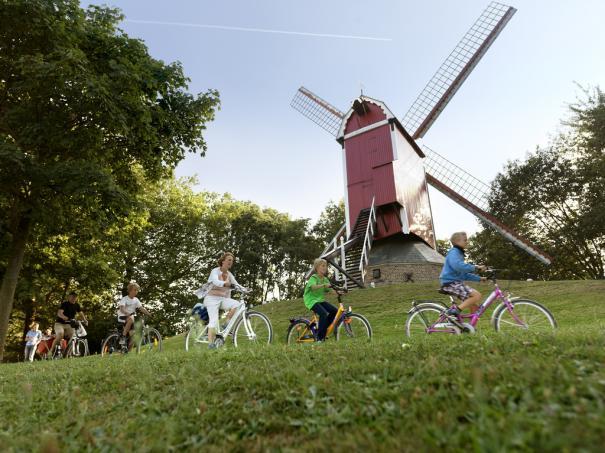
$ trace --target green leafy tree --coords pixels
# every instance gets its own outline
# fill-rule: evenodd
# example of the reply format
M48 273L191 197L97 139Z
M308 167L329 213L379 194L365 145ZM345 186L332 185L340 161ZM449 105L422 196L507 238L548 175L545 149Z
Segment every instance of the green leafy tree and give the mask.
M195 96L185 92L188 82L179 63L166 64L151 57L142 41L129 37L116 26L123 18L117 10L99 7L83 10L77 0L46 1L42 0L6 0L0 4L0 182L2 204L10 215L3 222L2 235L6 245L2 258L5 263L0 290L0 360L3 353L8 324L16 288L28 243L37 225L50 223L78 208L78 219L91 219L87 224L96 237L111 223L124 216L138 187L132 170L139 167L147 179L157 179L169 173L184 156L186 150L204 152L206 147L202 135L205 123L212 119L218 104L218 93L212 91Z
M323 210L317 222L313 227L313 233L320 243L324 246L333 239L333 238L345 222L345 209L344 202L342 199L338 202L330 201Z
M452 246L449 239L437 239L436 244L437 248L437 252L444 256L445 256L452 247Z
M223 251L231 251L237 256L233 271L240 283L253 289L249 300L256 303L272 298L286 298L299 296L304 276L311 260L320 252L316 239L311 235L308 219L292 219L287 215L268 208L263 209L253 203L235 200L228 194L198 193L193 192L194 180L180 180L166 179L157 184L149 184L139 199L139 208L131 215L140 219L128 233L120 236L124 241L120 246L124 268L121 284L123 291L130 280L136 280L141 286L140 298L156 315L151 321L166 334L174 334L182 327L186 312L197 301L192 292L206 281L211 270L217 266L217 259Z
M605 267L605 156L605 97L599 89L587 91L584 99L571 107L572 117L567 123L568 128L555 139L549 147L538 149L523 161L510 162L493 183L489 201L492 213L503 220L555 258L552 266L548 268L508 245L490 230L483 231L473 238L471 253L477 262L486 262L498 267L513 268L518 277L569 279L567 278L603 278Z

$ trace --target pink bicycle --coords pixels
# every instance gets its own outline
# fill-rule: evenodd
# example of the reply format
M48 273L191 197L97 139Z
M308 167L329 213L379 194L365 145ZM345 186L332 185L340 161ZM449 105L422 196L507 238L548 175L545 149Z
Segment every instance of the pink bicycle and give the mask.
M545 332L552 331L558 326L551 312L540 303L527 299L514 297L507 291L500 290L496 278L497 269L487 270L488 278L494 285L493 291L474 313L463 313L456 319L451 319L446 315L447 305L442 302L426 300L412 302L413 307L408 313L406 324L406 333L408 337L419 334L446 333L450 334L475 333L475 328L480 318L495 301L501 301L492 314L491 322L496 331L520 331ZM449 294L440 290L440 293L448 295L453 306L454 298Z

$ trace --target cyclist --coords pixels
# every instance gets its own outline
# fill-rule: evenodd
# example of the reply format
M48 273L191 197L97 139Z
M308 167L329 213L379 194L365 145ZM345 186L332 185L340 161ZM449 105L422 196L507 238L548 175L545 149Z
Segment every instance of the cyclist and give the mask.
M149 311L144 308L139 300L136 296L140 290L140 286L132 280L127 287L128 294L121 299L118 303L118 310L117 314L119 323L124 325L122 331L122 335L120 336L119 343L123 348L127 348L127 340L131 332L132 327L134 323L134 319L137 309L139 309L146 315L150 315Z
M217 345L214 342L216 335L216 330L219 324L219 310L229 310L227 317L227 323L235 313L237 309L241 306L241 302L230 298L231 294L231 288L236 285L239 285L230 270L236 257L230 252L224 252L218 261L219 267L213 269L209 277L208 282L212 284L212 287L204 298L204 305L208 311L209 322L208 323L208 331L209 349L216 349Z
M487 267L482 265L473 265L465 262L465 250L468 245L468 238L466 232L457 232L452 235L450 240L452 247L447 253L444 265L440 276L441 290L450 294L456 297L462 301L459 305L455 305L450 308L446 312L450 318L456 319L465 308L475 307L481 304L481 294L476 290L466 285L463 281L471 281L482 282L486 281L486 277L481 277L474 272L485 271Z
M77 293L73 291L70 292L67 300L62 303L57 313L57 317L54 326L56 336L53 342L51 349L52 354L54 354L56 347L64 338L66 336L65 340L68 341L74 333L71 323L77 316L80 316L85 324L89 324L80 306L77 302Z
M333 322L337 312L337 308L325 300L325 296L331 292L330 283L327 277L327 261L320 258L314 261L314 274L310 277L305 286L304 291L303 300L306 307L311 310L319 316L318 335L318 342L324 342L328 327Z

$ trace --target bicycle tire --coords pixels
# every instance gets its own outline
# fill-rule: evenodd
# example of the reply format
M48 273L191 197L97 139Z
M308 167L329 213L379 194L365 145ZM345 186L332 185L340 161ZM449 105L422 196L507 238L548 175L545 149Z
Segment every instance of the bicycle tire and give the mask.
M149 326L143 334L140 339L137 343L137 353L153 353L162 351L162 337L158 330Z
M244 313L255 335L254 339L249 338L244 323L244 316L240 317L233 329L233 338L234 346L240 348L253 348L271 343L273 339L273 328L269 318L264 314L253 310L249 310Z
M526 325L520 325L512 316L505 304L500 304L494 312L493 319L493 326L498 333L509 328L519 331L525 330L529 330L537 332L553 332L557 327L557 323L552 313L543 305L535 301L527 299L517 299L511 301L515 315ZM511 321L505 319L507 314Z
M429 334L427 331L428 328L436 325L442 315L444 310L443 305L431 302L426 302L416 306L408 312L408 315L405 326L406 336L409 337ZM436 331L429 333L437 333L460 334L460 329L453 325L446 322L444 322L442 328L437 328ZM418 327L413 323L418 322Z
M208 326L200 321L194 321L190 326L185 337L185 351L196 350L202 346L208 344L207 335Z
M83 357L89 355L87 340L79 338L72 343L70 342L66 355L67 358Z
M356 338L362 341L370 342L373 334L371 325L367 319L362 315L355 313L345 313L345 318L337 325L335 333L335 341L344 340L352 341ZM356 332L360 332L357 336Z
M119 333L112 333L105 338L102 344L101 351L101 356L104 356L116 354L122 354L122 348L119 342Z
M287 331L286 336L286 344L295 344L314 343L317 339L315 334L310 327L311 323L305 319L298 319L290 324Z

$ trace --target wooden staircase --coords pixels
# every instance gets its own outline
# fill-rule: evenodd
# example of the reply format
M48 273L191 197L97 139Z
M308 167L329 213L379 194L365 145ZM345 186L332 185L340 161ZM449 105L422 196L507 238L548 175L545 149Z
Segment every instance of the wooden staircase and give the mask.
M345 265L343 266L349 275L360 282L364 282L364 277L360 268L360 264L363 252L364 242L370 216L370 207L361 211L359 215L354 228L353 228L349 239L357 239L356 243L351 248L347 250L345 257ZM359 287L354 280L350 280L347 285L349 289Z
M369 254L376 229L376 208L372 199L371 207L360 211L355 225L346 238L346 225L342 226L334 237L327 245L320 257L326 259L335 269L334 277L348 289L364 287L365 269L369 260ZM306 273L306 279L312 274L313 268Z

